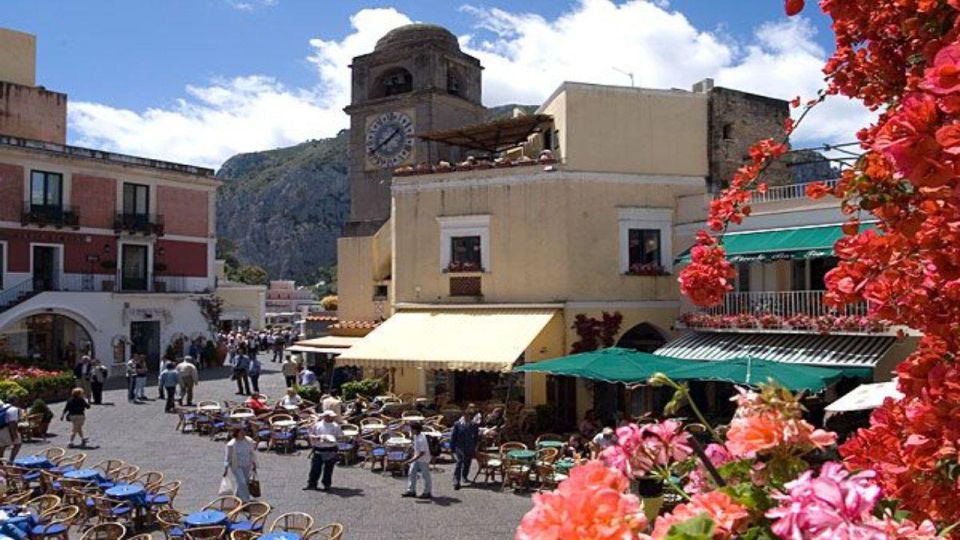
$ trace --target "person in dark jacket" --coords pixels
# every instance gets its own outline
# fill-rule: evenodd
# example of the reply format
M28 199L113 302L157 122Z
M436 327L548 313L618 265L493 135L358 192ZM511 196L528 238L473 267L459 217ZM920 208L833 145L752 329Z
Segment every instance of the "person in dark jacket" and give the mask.
M87 439L83 433L83 427L85 420L85 411L91 407L84 397L84 390L81 388L74 388L70 397L66 403L61 418L61 422L65 418L69 419L72 425L72 430L68 447L74 447L74 439L78 435L84 448L87 444Z
M453 474L454 490L460 490L461 482L468 483L469 471L480 439L479 424L475 421L477 413L475 406L470 404L461 418L456 421L452 429L450 443L456 462Z

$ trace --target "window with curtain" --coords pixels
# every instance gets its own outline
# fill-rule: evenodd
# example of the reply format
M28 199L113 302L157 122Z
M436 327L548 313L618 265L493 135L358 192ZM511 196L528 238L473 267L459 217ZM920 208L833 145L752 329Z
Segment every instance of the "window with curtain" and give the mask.
M641 274L647 273L654 274L663 273L664 269L661 265L661 238L659 229L628 229L628 243L629 269L630 273Z
M123 190L123 213L129 215L146 216L149 212L149 186L140 184L124 183Z
M451 251L450 270L459 271L478 271L482 270L481 244L481 237L477 235L471 236L457 236L451 237Z
M32 211L45 210L62 209L62 204L63 178L62 174L43 171L31 171L30 200Z

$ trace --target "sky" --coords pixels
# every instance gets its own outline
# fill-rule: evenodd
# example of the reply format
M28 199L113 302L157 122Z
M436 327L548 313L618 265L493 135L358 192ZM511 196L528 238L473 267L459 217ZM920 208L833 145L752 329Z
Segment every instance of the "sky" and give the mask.
M349 59L371 51L377 39L393 27L416 21L444 25L460 38L461 47L484 63L484 103L489 106L508 103L539 104L564 80L630 85L629 71L638 87L685 88L705 77L714 77L719 85L785 98L811 97L823 86L822 65L833 45L828 20L811 5L801 17L786 18L781 0L396 0L388 2L353 0L1 0L0 25L38 35L38 84L69 94L69 143L214 168L234 154L288 146L307 140L332 136L349 124L341 108L349 102ZM799 146L851 141L856 130L871 121L871 114L843 98L833 98L804 121L795 139Z

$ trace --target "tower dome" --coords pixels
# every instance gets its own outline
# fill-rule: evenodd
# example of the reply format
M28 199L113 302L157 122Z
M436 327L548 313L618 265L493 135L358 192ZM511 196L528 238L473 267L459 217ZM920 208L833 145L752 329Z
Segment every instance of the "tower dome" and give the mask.
M375 50L379 51L391 48L401 48L413 45L420 45L427 42L432 42L440 45L445 48L456 51L460 50L459 43L456 37L448 30L438 25L421 23L414 23L398 27L390 31L377 41Z

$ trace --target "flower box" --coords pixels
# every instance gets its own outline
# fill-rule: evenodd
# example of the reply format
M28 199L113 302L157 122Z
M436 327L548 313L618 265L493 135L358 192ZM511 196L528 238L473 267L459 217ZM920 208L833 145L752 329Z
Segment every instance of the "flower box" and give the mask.
M451 273L481 272L483 272L482 266L476 263L468 262L451 261L446 268L446 272Z
M658 264L647 263L649 264L634 264L630 266L625 275L638 276L662 276L668 274L665 268Z

